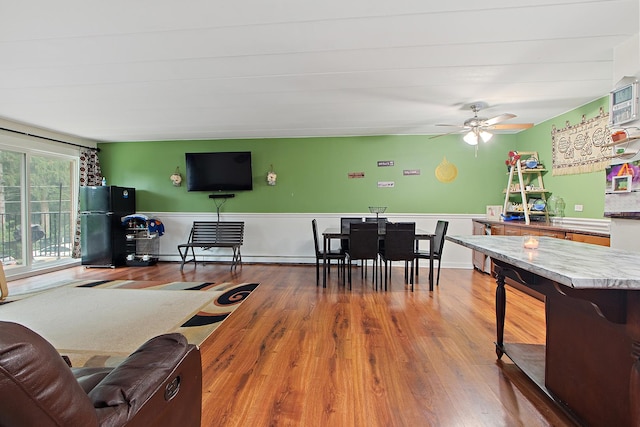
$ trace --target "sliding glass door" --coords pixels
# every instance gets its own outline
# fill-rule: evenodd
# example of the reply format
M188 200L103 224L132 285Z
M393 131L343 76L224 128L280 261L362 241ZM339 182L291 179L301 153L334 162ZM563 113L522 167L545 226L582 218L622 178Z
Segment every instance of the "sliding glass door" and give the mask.
M28 180L29 215L31 222L31 240L30 244L33 263L50 263L65 258L70 258L72 253L73 237L73 227L75 215L73 211L72 180L74 173L75 162L68 159L39 155L29 155L27 174Z
M19 152L0 148L0 258L7 274L43 268L71 260L73 236L76 216L76 198L72 195L77 194L76 180L77 158L37 152Z

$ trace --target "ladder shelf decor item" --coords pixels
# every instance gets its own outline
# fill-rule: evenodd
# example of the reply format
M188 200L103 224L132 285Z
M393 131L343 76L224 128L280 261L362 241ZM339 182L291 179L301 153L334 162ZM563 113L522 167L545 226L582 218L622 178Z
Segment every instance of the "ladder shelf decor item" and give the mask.
M544 186L541 174L547 170L539 163L538 152L519 152L511 151L506 162L509 172L507 185L505 191L505 199L503 209L503 217L505 220L514 219L524 219L526 224L530 224L531 217L543 217L547 223L549 218L546 195L547 191Z

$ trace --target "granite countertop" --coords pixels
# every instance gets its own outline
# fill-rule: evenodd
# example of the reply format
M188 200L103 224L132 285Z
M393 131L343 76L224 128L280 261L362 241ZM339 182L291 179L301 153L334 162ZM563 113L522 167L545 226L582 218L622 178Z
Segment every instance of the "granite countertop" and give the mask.
M550 279L567 286L579 289L640 289L640 252L631 252L603 246L547 237L538 237L539 245L538 249L524 249L522 236L502 236L466 235L464 236L446 236L447 240L483 253L495 259L500 260L538 275Z

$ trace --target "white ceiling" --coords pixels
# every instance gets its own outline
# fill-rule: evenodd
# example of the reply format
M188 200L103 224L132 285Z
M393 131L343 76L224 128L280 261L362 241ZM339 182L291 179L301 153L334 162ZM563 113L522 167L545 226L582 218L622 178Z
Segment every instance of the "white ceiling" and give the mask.
M85 0L31 1L0 0L0 117L99 141L113 141L441 133L449 128L433 127L437 123L461 124L473 114L462 106L481 100L490 106L479 115L490 117L506 112L518 115L507 123L540 123L607 94L612 87L614 48L639 32L638 0L623 1L525 0L444 1L416 0L233 0L135 0L89 1Z

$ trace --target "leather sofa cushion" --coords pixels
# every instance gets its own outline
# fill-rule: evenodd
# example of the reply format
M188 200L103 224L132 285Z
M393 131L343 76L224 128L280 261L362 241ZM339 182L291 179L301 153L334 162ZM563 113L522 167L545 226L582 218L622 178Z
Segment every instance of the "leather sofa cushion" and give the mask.
M79 425L89 427L98 425L97 416L93 405L67 365L53 346L38 334L21 325L10 322L2 322L0 333L0 425L38 427Z

